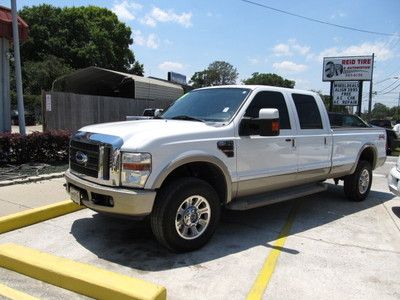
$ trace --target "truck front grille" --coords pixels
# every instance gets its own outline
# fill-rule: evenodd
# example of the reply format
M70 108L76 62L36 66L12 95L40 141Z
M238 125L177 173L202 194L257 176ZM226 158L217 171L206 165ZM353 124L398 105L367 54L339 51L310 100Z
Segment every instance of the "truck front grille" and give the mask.
M89 181L108 186L120 186L120 151L123 141L120 137L116 136L79 131L72 137L70 144L70 152L69 163L71 172L84 179Z
M71 140L70 147L70 166L71 170L78 172L78 173L97 178L99 174L100 158L100 144L88 143L77 141L75 140Z

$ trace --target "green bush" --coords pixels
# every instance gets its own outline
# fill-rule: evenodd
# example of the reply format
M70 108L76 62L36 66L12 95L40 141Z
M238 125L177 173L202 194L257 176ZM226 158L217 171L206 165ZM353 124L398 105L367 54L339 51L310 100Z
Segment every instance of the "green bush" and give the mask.
M67 131L50 131L45 133L37 132L24 136L18 133L0 133L0 165L5 164L15 164L39 162L68 162L68 156L69 140L72 132Z

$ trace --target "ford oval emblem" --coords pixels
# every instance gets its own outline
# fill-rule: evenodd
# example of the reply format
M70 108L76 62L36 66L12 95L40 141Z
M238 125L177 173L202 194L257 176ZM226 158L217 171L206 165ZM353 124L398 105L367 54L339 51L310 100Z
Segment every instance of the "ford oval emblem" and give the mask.
M84 153L80 151L77 151L75 155L75 159L77 163L84 165L88 162L88 156Z

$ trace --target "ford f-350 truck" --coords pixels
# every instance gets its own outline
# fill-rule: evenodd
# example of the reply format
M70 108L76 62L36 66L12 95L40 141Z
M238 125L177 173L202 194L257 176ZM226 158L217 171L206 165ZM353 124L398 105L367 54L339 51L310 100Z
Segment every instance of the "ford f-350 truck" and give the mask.
M245 210L326 190L325 179L344 180L344 193L352 201L362 201L368 196L371 186L373 169L382 165L386 158L385 146L386 138L384 129L359 127L331 127L325 106L318 94L308 91L267 86L224 86L196 89L182 96L160 116L154 119L101 124L84 127L73 136L70 143L70 166L66 174L67 188L72 200L97 212L141 218L149 216L153 233L159 242L173 251L188 251L200 248L210 239L216 229L221 209Z

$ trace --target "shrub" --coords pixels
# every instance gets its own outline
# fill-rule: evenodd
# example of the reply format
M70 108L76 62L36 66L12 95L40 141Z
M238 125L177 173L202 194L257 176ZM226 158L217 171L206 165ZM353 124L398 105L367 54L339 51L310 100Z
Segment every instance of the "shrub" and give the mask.
M24 136L17 133L0 133L0 164L17 164L35 162L68 162L68 153L69 141L71 134L69 131L50 131L45 133L37 132Z

